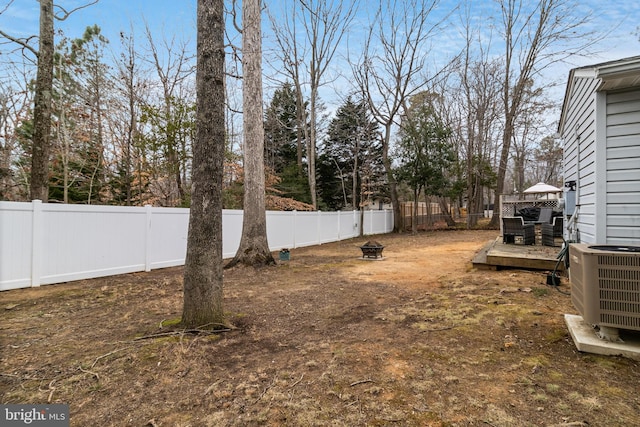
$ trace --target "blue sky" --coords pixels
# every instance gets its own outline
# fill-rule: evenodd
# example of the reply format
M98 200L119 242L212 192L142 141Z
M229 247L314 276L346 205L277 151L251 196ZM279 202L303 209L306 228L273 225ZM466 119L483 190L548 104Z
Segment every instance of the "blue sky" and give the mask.
M96 4L78 11L72 15L65 21L55 23L69 37L80 37L87 25L97 24L114 47L118 44L118 34L122 31L129 33L133 26L137 40L142 40L145 21L149 26L155 39L159 40L163 37L169 39L174 35L179 39L190 41L195 47L196 0L101 0ZM577 59L571 64L562 64L555 67L553 72L555 78L566 79L571 68L577 65L584 65L631 56L640 55L640 45L638 33L638 26L640 22L640 2L627 0L603 1L599 0L582 0L579 7L592 11L594 16L593 29L610 33L597 47L601 52L599 56ZM20 37L37 34L38 28L39 3L35 0L0 0L0 27L7 33ZM479 14L488 15L495 6L493 0L472 1L473 6ZM456 36L448 26L443 33L442 46L448 46L453 51ZM68 10L88 2L79 0L55 0ZM457 2L443 0L439 9L443 11L451 10ZM267 7L271 6L274 10L282 7L282 0L266 0ZM268 21L265 16L263 24L267 35ZM1 46L3 52L7 46ZM265 52L270 47L265 45Z
M100 26L107 37L113 41L117 40L117 36L120 31L129 31L132 25L140 33L146 21L155 34L172 34L183 35L190 40L195 40L196 0L101 0L96 4L78 11L65 21L56 23L69 37L79 37L86 26L96 24ZM632 0L585 0L579 3L587 10L592 10L595 18L592 26L602 31L611 30L611 34L601 44L604 51L602 58L610 59L633 55L640 53L640 44L636 33L640 24L640 2ZM10 34L23 36L36 33L38 28L39 5L37 0L0 0L0 27ZM81 0L55 0L68 10L88 2ZM493 0L473 1L473 6L487 13L492 6ZM444 11L449 10L458 3L451 0L443 0L439 9ZM281 7L281 0L266 0L267 7L276 10ZM268 25L265 18L264 26Z
M80 37L86 26L96 24L100 26L109 39L117 40L117 36L120 31L129 31L132 25L139 30L143 29L145 20L155 32L178 33L195 36L196 0L99 0L97 4L82 9L74 13L65 21L57 21L56 26L62 28L66 35L72 37ZM32 34L38 30L39 4L37 0L0 0L0 10L7 9L0 16L0 25L6 33L20 35ZM54 0L68 11L91 1L72 0Z

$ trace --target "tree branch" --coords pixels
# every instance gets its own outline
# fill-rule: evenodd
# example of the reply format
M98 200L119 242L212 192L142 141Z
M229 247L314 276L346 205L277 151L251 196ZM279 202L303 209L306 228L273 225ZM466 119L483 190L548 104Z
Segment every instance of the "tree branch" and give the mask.
M19 45L33 53L37 58L38 56L38 51L36 51L33 47L28 44L28 39L21 39L15 38L4 32L4 31L0 30L0 36L4 37L10 41L15 43Z
M62 15L60 16L59 16L54 13L54 18L60 21L64 21L65 20L73 13L77 11L95 4L100 0L93 0L93 1L84 5L75 8L69 11L67 11L62 7L60 5L56 4L54 6L62 11Z

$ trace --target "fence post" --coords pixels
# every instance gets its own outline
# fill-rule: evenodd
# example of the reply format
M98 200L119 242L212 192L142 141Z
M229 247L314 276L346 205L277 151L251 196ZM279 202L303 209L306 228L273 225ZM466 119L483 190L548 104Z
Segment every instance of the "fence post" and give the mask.
M372 235L374 227L373 226L373 216L371 215L372 211L363 210L362 220L364 224L362 225L367 224L368 231L363 232L369 234L367 235Z
M144 249L145 253L145 271L147 272L151 271L151 253L150 249L151 247L151 243L152 213L152 205L145 205L145 241Z
M39 287L41 283L41 270L42 248L43 244L42 239L42 200L32 200L32 249L31 253L32 257L31 262L31 287Z
M349 212L351 212L350 226L349 231L350 229L350 235L352 238L357 236L354 230L356 230L357 229L356 218L354 210L353 209Z
M296 248L296 244L297 240L296 241L297 231L297 215L298 211L294 209L293 214L293 237L292 248Z
M320 245L322 243L321 240L321 219L322 211L316 211L316 244Z
M367 224L368 231L364 231L365 234L372 235L373 233L373 216L371 215L372 211L363 210L362 220L363 222L363 227L365 223L366 224Z

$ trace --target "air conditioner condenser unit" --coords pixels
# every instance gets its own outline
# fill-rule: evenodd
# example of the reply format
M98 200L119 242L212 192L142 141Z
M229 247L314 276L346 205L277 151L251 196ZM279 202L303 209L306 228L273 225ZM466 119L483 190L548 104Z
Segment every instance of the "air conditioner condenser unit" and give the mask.
M585 244L571 244L569 248L569 276L571 284L571 296L573 304L586 323L598 326L600 330L599 334L601 338L613 341L619 340L618 329L623 329L640 331L640 246L589 245Z

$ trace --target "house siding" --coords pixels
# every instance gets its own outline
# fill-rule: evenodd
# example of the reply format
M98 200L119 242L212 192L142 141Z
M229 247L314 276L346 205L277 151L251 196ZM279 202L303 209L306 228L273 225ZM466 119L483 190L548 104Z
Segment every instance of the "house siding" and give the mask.
M605 163L606 177L606 244L620 244L637 245L640 239L640 90L635 89L622 92L607 93L606 112L606 158Z
M577 193L580 199L575 201L579 207L576 226L580 240L584 242L595 242L596 236L596 134L597 99L596 89L599 82L596 78L574 76L570 86L571 92L567 100L568 103L562 129L560 131L564 142L563 159L565 181L577 181ZM574 212L566 212L570 217Z

